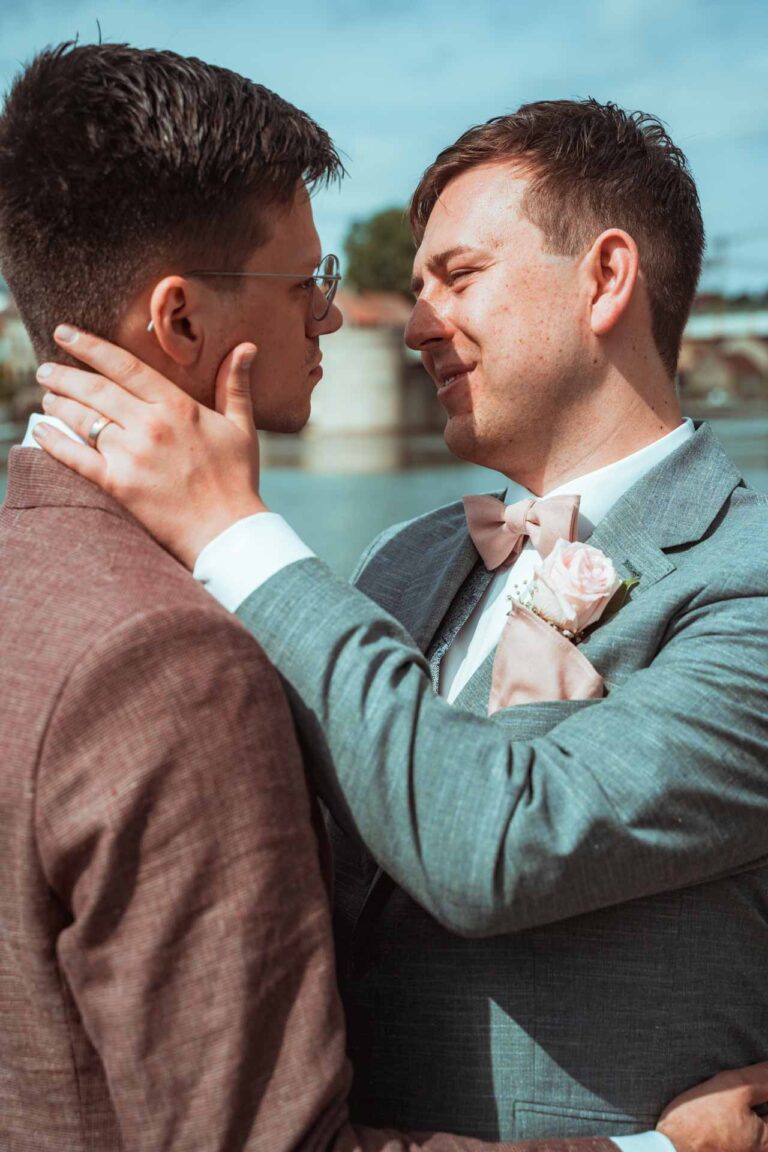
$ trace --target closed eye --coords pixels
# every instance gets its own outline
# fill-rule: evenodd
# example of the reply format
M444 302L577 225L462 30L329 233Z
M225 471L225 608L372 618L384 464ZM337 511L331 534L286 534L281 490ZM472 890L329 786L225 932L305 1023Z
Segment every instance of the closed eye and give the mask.
M446 282L449 286L453 286L460 280L471 274L477 270L470 268L460 268L446 273Z

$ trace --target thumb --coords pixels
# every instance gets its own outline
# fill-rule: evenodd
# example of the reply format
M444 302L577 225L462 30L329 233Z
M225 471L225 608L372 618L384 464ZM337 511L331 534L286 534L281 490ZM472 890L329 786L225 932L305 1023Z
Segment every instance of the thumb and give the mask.
M240 344L231 351L221 364L217 373L215 389L215 409L250 436L254 436L256 431L253 419L253 411L250 381L250 373L258 351L255 344Z

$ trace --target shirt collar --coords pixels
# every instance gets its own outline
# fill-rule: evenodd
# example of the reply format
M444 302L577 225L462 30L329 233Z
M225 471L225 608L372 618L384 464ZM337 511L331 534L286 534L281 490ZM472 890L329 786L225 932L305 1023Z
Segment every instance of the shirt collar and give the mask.
M45 414L34 413L30 417L25 436L20 447L27 448L42 448L35 439L32 434L34 427L42 421L51 425L79 443L84 444L84 440L59 418Z
M695 429L691 418L685 418L677 428L658 440L611 464L569 481L546 493L546 497L565 494L580 495L579 519L577 533L579 540L586 540L600 521L605 517L616 502L652 468L694 435ZM504 499L507 504L523 499L539 499L521 485L511 480Z

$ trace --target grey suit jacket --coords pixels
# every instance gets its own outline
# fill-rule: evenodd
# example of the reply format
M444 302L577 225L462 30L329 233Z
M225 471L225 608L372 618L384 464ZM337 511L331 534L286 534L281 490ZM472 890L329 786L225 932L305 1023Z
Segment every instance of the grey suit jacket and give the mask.
M241 613L290 684L317 783L342 825L356 828L374 856L401 887L389 894L366 857L348 846L337 877L353 1050L361 1081L355 1106L367 1120L385 1113L402 1123L470 1126L476 1134L522 1137L565 1131L605 1132L647 1126L667 1097L714 1070L768 1056L768 996L763 978L768 951L768 769L768 500L747 488L706 425L629 491L599 526L590 541L611 555L621 575L641 578L628 604L587 638L582 649L605 679L609 694L599 702L539 703L486 716L491 661L481 668L453 709L434 695L423 654L476 561L459 506L445 508L383 537L368 555L358 584L387 611L335 580L318 560L293 564L252 595Z

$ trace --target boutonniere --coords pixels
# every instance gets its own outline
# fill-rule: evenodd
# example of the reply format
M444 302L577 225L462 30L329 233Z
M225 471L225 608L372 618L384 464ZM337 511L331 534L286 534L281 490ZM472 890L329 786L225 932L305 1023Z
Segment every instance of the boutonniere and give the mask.
M520 598L521 604L577 645L588 631L603 618L615 614L624 603L631 589L639 582L636 578L621 580L617 575L612 561L599 549L585 543L567 541L561 538L555 544L551 552L535 569L533 578Z

